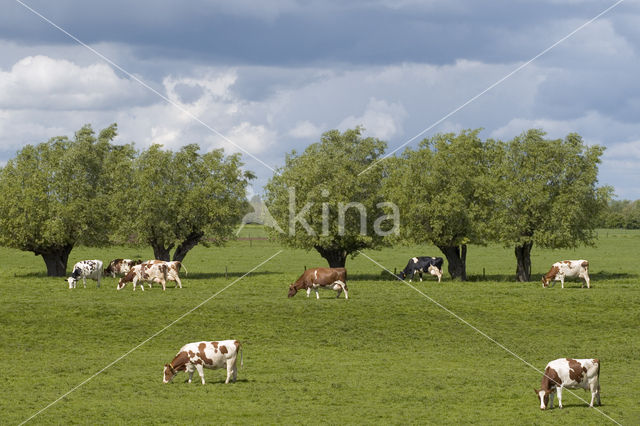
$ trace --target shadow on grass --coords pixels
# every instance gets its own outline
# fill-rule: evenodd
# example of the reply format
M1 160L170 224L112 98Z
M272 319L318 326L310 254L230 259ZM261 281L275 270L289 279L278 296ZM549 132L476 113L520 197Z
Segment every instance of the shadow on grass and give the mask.
M466 282L493 282L518 283L514 274L487 274L485 275L468 275ZM372 281L385 281L389 282L400 281L393 274L386 271L376 274L366 273L352 274L348 274L349 281L353 280ZM640 278L640 274L618 273L602 271L590 274L591 282L628 279L636 279ZM540 284L541 280L542 274L537 275L533 274L529 283L534 284ZM423 282L437 282L436 278L430 275L423 274ZM571 287L573 282L581 283L581 280L567 279L565 282L565 287ZM449 275L445 272L442 279L442 283L452 282ZM417 274L411 283L420 282L419 276ZM408 276L405 280L409 282ZM457 283L461 280L455 280Z
M247 273L245 270L240 272L229 272L225 274L225 272L199 272L186 274L182 273L180 275L181 280L190 279L194 278L197 279L232 279L241 277ZM278 272L268 271L254 271L250 273L249 272L248 276L260 275L264 275L279 274Z

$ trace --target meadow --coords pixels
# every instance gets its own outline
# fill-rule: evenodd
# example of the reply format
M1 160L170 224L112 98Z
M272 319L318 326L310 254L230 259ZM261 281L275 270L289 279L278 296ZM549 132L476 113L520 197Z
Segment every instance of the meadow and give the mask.
M601 359L602 412L590 408L570 392L564 392L564 409L540 410L532 388L539 387L542 375L402 282L396 281L363 255L347 260L349 300L335 299L335 292L322 291L320 301L301 293L288 300L287 288L306 267L327 265L315 252L284 249L267 240L237 240L224 247L195 247L184 260L189 275L182 274L184 288L133 292L131 286L116 292L116 279L104 278L101 289L92 281L71 291L62 278L48 278L40 256L0 247L0 308L2 372L1 377L0 424L18 424L28 419L35 424L321 424L603 424L612 423L603 413L622 424L640 424L640 274L635 266L640 247L640 232L601 230L597 246L572 250L532 250L533 282L514 283L515 260L512 248L471 246L468 255L469 282L451 281L446 272L440 285L431 277L414 286L542 371L548 361L561 357ZM207 385L183 383L187 376L182 372L169 385L162 385L162 368L186 342L234 338L243 342L244 365L235 384L224 385L225 371L205 370ZM593 288L581 289L578 280L543 290L539 278L555 260L588 258ZM128 247L94 248L78 247L71 253L69 268L79 259L152 258L152 250ZM388 248L364 253L389 268L403 268L410 256L441 254L434 246ZM84 381L83 385L37 415L32 416ZM260 228L246 227L242 235L262 236ZM245 277L241 276L282 249L281 253ZM581 390L572 392L587 401L591 395Z

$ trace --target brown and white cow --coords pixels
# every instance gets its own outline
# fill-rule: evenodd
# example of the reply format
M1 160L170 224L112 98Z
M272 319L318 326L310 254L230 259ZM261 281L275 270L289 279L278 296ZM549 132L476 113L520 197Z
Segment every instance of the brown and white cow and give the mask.
M562 388L575 389L581 388L590 390L592 395L589 407L594 407L594 399L600 406L600 387L599 383L600 363L599 359L582 359L560 358L548 363L541 381L541 389L534 389L540 402L540 408L543 410L547 408L553 408L553 395L557 392L559 408L562 408Z
M143 262L141 260L123 259L113 259L109 264L105 270L103 275L110 275L114 278L118 275L123 275L127 274L132 267Z
M181 267L185 268L185 273L189 273L180 261L172 261L152 260L148 260L142 263L143 264L151 265L158 264L166 264L167 268L167 273L166 280L176 282L179 288L182 288L181 280L180 279L179 274ZM151 289L151 282L149 282L149 286Z
M235 383L237 376L237 371L236 360L239 351L241 358L241 366L243 366L241 344L236 340L225 340L223 341L206 341L190 343L183 346L174 358L169 364L165 364L163 371L163 383L169 383L179 371L186 371L188 374L188 382L191 383L194 370L198 370L203 386L205 383L204 373L203 368L215 369L227 367L227 375L225 383L229 383L230 378Z
M345 268L313 268L307 270L298 278L296 282L290 285L289 290L288 297L293 297L300 290L306 289L308 298L312 289L316 292L317 299L319 299L319 295L318 288L324 288L331 289L337 291L337 299L344 290L345 299L348 299L348 290L346 282L347 278L347 273Z
M543 287L548 287L551 281L560 281L563 289L564 287L564 282L565 278L573 278L578 277L582 279L583 283L581 287L584 287L584 282L590 289L590 279L588 273L589 262L586 260L564 260L553 264L549 272L542 277L542 283Z
M165 262L157 264L147 264L145 263L133 266L127 274L119 280L117 287L118 290L122 289L129 282L133 282L133 290L135 291L138 281L147 282L157 282L161 284L164 291L166 288L166 281L168 276L166 263ZM142 291L144 291L144 284L141 284Z

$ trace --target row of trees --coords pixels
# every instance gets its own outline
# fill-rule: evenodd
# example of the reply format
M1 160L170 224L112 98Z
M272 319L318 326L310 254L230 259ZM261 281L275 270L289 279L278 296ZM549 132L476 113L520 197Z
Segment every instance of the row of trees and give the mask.
M594 243L594 230L611 197L611 188L597 186L598 165L604 149L599 146L586 146L578 134L570 134L563 139L548 139L543 131L532 129L507 142L480 139L478 129L439 135L423 140L417 148L383 160L387 144L379 139L363 137L361 127L340 132L334 129L323 134L319 142L310 145L301 153L291 152L264 189L271 236L285 246L316 250L332 266L344 266L347 258L364 249L399 244L433 243L447 259L451 277L466 280L466 260L469 244L500 243L514 248L517 280L529 281L531 270L530 255L533 247L568 248ZM198 145L186 145L175 153L156 144L138 153L132 145L114 145L117 128L115 123L96 134L89 125L79 130L73 139L57 137L35 146L26 146L0 170L0 244L42 255L50 275L65 275L70 250L78 244L93 246L116 244L151 245L156 259L181 260L197 244L222 244L232 236L241 216L247 211L246 188L254 174L244 171L238 155L225 156L221 149L201 154Z
M253 175L242 170L239 155L225 156L221 149L201 154L197 145L188 145L176 152L164 150L158 144L138 153L132 145L116 145L112 143L117 133L117 126L113 124L96 134L88 124L78 131L73 139L58 137L34 146L28 144L0 170L0 245L31 252L42 257L51 276L65 276L69 254L75 245L101 246L117 244L151 245L157 259L170 260L173 249L173 260L182 260L189 250L198 244L221 244L232 235L236 224L247 209L246 188Z
M640 229L640 200L631 201L629 200L612 200L609 204L608 208L603 215L602 226L606 228L631 229Z
M594 242L596 228L611 196L611 188L597 186L598 165L603 152L601 146L586 146L578 134L569 134L565 139L548 139L542 130L532 129L508 142L479 139L479 130L442 134L423 140L417 149L407 149L402 155L381 161L387 144L375 138L363 138L359 128L340 133L334 129L322 135L320 142L311 145L301 154L293 152L286 157L285 164L265 187L265 201L270 213L280 226L271 228L271 236L287 246L316 250L332 266L344 266L347 257L357 255L359 250L401 243L407 244L434 243L448 260L449 272L453 278L466 279L466 258L469 244L484 244L495 242L514 247L517 280L530 281L531 267L530 253L534 246L549 248L570 248ZM401 224L386 236L375 232L380 217L391 218L389 201L398 207ZM366 217L356 208L344 214L344 205L358 202L367 212ZM347 225L339 233L337 217L341 209ZM387 230L398 224L388 223Z

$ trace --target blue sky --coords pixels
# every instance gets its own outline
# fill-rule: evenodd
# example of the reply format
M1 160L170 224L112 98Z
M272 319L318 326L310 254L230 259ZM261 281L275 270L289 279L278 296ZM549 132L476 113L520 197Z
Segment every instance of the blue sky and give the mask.
M172 105L73 40L14 0L1 0L0 35L0 166L25 144L42 142L55 135L70 135L87 122L98 129L117 121L119 129L118 143L135 142L140 149L157 142L173 149L194 142L206 150L221 147L232 153L242 148L246 167L258 174L253 190L259 192L273 172L255 158L274 168L282 165L284 154L294 149L301 151L327 130L364 125L367 134L387 140L391 152L616 2L613 1L567 0L453 1L349 1L243 0L102 2L26 0L22 1L172 101ZM554 139L576 131L589 143L607 146L600 169L600 184L613 185L618 198L640 199L640 23L640 2L632 0L625 1L430 130L423 135L481 127L485 138L509 139L530 128L542 128Z

